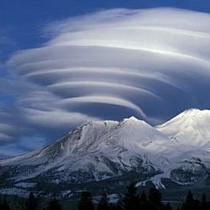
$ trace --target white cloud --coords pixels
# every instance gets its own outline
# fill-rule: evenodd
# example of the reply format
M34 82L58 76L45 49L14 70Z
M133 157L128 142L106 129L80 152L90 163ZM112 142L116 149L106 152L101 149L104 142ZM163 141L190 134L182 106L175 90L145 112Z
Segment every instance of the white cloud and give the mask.
M22 116L20 122L35 126L42 126L46 128L66 127L93 119L102 119L107 117L102 110L100 113L100 106L97 106L97 115L93 115L94 110L80 109L82 107L96 104L101 105L103 111L105 105L108 113L111 109L110 105L116 106L123 109L120 117L118 112L114 118L123 117L133 114L147 119L151 121L165 119L188 107L210 108L210 99L207 91L210 87L210 14L167 8L158 8L156 9L134 10L119 9L104 11L52 23L45 28L45 33L50 33L50 40L41 47L36 49L31 49L18 52L8 61L9 66L18 74L17 81L27 81L26 90L17 98L16 103Z
M68 128L72 126L72 124L79 124L92 120L98 120L98 118L91 117L80 113L69 112L62 110L57 109L49 111L43 111L34 109L24 108L22 111L24 112L27 120L31 123L37 125L41 127L48 128L55 128L59 129L60 127L63 128Z
M5 142L7 142L11 140L12 138L12 137L4 133L0 133L0 141Z
M87 96L77 97L65 99L60 102L60 104L67 104L67 105L84 103L96 103L116 105L126 107L132 109L136 112L140 114L141 116L146 118L146 116L144 112L136 105L122 98L116 97L107 96L95 95L91 95Z

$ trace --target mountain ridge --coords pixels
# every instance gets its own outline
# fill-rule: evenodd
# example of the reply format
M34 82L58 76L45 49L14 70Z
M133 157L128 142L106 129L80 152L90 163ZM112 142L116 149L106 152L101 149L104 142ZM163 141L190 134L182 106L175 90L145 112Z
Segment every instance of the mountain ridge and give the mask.
M60 187L61 192L65 184L72 186L91 183L98 183L114 179L120 181L127 182L132 174L139 186L143 183L147 182L151 182L157 186L165 187L162 180L167 179L179 185L190 185L204 180L208 175L208 171L210 168L210 146L208 136L210 140L210 132L208 129L208 123L210 126L210 110L204 110L192 109L183 112L165 123L154 127L145 122L134 117L126 118L120 122L108 120L104 121L91 121L76 128L63 137L59 139L52 144L31 153L10 159L0 160L0 175L4 178L0 184L4 191L9 187L4 182L16 189L27 190L29 189L23 186L30 186L30 190L38 191L38 187L48 186L52 190L48 185L54 184ZM46 189L42 189L46 194Z

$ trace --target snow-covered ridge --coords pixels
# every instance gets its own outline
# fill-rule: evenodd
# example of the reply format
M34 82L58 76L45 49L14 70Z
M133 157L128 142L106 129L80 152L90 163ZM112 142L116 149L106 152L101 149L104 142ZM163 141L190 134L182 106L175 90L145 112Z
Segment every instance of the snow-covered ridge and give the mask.
M8 167L11 176L7 178L15 181L15 186L18 186L27 179L34 179L39 176L40 177L50 176L51 183L70 182L79 182L100 181L112 177L119 177L131 171L140 171L145 170L149 173L162 173L151 178L154 183L162 186L161 181L161 177L169 178L178 183L190 183L179 177L179 173L184 170L188 171L192 174L199 170L203 170L202 173L195 174L195 177L191 177L192 180L200 180L200 176L206 176L205 168L210 168L210 111L206 110L190 109L178 115L164 124L154 127L145 122L134 117L126 118L120 122L108 120L104 121L92 121L82 125L72 131L52 144L40 150L21 156L0 161L1 168ZM196 170L192 169L196 167Z
M201 149L205 146L209 147L208 146L210 143L210 110L189 109L183 112L167 122L161 125L157 126L156 125L156 129L163 133L165 133L171 139L182 144L186 145L189 150L189 147L193 147L196 149Z
M155 127L159 128L169 126L170 124L184 122L187 124L191 123L195 124L199 122L204 124L209 124L210 122L209 123L210 114L210 110L191 109L189 109L179 114L173 118L166 122L158 126Z

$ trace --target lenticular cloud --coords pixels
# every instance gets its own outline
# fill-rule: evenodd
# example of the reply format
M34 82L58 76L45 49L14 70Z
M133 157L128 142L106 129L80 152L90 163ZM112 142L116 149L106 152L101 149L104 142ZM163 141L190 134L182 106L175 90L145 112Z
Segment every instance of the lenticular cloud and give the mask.
M167 118L177 112L190 107L204 107L209 106L210 98L206 91L210 86L210 15L191 11L166 8L162 9L132 10L121 9L104 11L79 17L52 23L46 28L45 32L51 35L51 40L39 48L19 52L10 59L9 63L21 78L34 83L55 97L55 101L51 104L43 103L41 109L38 105L41 100L27 99L29 108L39 107L42 112L51 113L60 111L70 113L77 113L80 117L85 116L101 118L107 118L107 113L114 109L123 110L119 113L124 117L131 114L150 120ZM57 121L61 120L58 115Z

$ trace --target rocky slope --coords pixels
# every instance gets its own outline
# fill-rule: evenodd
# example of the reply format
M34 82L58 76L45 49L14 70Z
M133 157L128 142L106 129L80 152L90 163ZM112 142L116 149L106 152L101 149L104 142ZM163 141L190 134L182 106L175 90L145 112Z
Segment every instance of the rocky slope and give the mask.
M29 190L45 195L50 195L50 193L57 193L61 195L70 196L81 189L89 187L95 188L102 186L113 190L121 185L127 184L131 179L138 182L138 185L143 185L147 182L152 182L157 186L165 187L163 180L167 179L179 185L192 185L207 179L209 175L210 161L210 111L192 109L184 112L167 122L159 126L153 127L145 122L132 117L119 122L115 121L97 121L89 122L77 128L52 144L40 150L21 156L5 160L0 160L1 192L9 194L27 194Z

